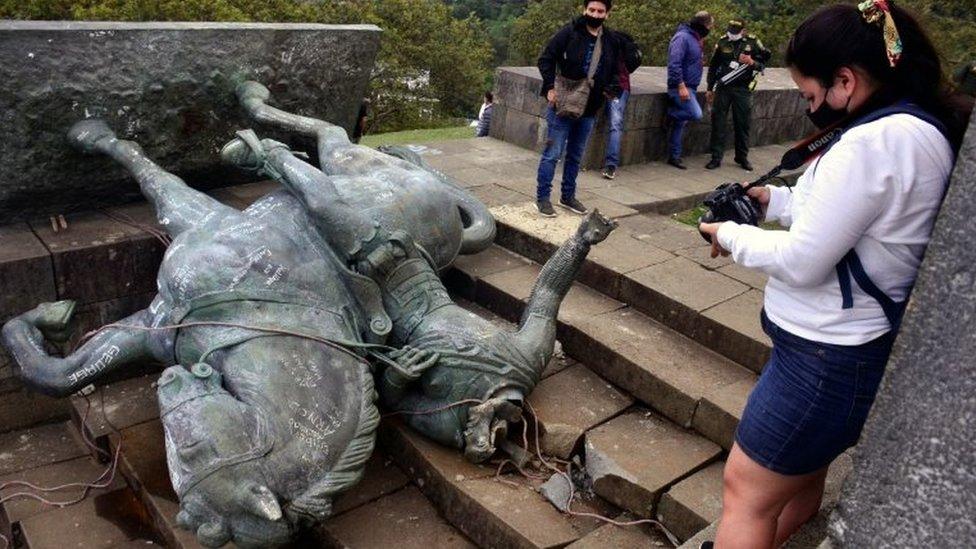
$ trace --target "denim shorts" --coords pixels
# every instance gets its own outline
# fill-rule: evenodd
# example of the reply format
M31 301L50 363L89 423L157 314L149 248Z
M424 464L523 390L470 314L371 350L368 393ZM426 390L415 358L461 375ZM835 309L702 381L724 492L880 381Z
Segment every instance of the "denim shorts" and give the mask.
M737 444L752 459L767 469L786 475L800 475L814 472L828 465L845 450L857 442L881 381L894 337L891 332L863 345L845 346L814 342L789 333L771 322L763 311L762 326L773 342L771 356L750 396L735 435Z

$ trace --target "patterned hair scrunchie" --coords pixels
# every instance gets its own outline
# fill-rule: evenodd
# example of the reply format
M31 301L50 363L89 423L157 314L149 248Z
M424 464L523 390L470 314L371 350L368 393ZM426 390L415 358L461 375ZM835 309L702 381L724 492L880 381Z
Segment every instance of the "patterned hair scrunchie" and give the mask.
M869 23L880 23L883 28L883 35L885 43L886 51L890 66L895 67L900 59L903 51L903 47L902 42L891 13L888 0L867 0L857 5L864 19Z

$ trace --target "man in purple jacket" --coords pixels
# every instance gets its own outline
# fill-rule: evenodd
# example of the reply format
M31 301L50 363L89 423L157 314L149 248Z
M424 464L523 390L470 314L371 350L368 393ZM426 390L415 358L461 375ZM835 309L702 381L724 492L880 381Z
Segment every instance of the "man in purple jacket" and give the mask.
M683 134L688 121L696 121L702 119L702 110L696 99L695 94L703 76L703 41L714 24L714 17L706 11L700 11L687 23L680 24L669 45L667 86L670 105L667 114L671 127L668 164L680 169L687 169L681 159Z

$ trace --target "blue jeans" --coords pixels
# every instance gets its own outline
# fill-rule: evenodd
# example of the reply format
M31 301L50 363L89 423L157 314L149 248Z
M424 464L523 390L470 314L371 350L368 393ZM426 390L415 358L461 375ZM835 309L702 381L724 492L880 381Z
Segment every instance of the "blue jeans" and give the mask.
M604 166L617 168L620 164L620 152L624 123L624 116L627 102L631 92L624 90L619 98L607 101L606 106L606 114L608 121L608 138Z
M553 108L549 106L546 116L548 127L546 146L542 154L537 174L537 200L550 200L551 188L557 162L565 152L561 193L562 198L575 198L576 180L580 166L581 159L594 124L594 116L575 119L557 116Z
M697 121L701 119L703 115L702 110L697 101L695 91L688 89L691 93L689 100L684 102L680 100L678 89L668 89L668 95L670 99L670 104L668 108L668 115L672 120L672 127L669 142L669 156L672 158L680 158L682 153L682 140L684 131L689 121Z
M854 346L833 345L808 340L787 332L772 322L763 312L761 319L763 327L773 343L771 356L750 396L735 434L736 441L745 454L767 469L786 475L807 474L824 468L847 448L856 444L882 379L894 337L891 332L865 344Z

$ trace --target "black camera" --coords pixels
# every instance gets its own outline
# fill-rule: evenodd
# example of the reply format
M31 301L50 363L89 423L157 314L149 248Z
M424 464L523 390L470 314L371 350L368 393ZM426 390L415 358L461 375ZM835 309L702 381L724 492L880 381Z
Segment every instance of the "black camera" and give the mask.
M733 221L737 223L758 226L763 216L761 206L756 200L747 195L747 190L754 185L744 186L737 183L724 183L708 194L702 203L707 209L699 219L699 223L711 223L729 221ZM709 235L699 232L707 242L712 243Z

